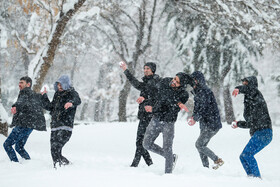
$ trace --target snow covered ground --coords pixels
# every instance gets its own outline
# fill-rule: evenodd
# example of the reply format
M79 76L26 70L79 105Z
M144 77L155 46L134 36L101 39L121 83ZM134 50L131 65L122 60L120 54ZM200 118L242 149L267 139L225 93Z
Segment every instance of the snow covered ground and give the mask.
M225 123L223 128L211 141L209 145L225 162L223 166L217 170L207 169L202 167L198 153L194 145L199 133L198 123L193 127L188 126L185 121L178 121L176 124L174 144L174 153L178 154L179 158L173 174L164 175L164 159L156 154L151 153L154 164L148 168L142 159L138 168L133 168L129 167L134 156L136 131L138 123L95 123L91 125L83 125L75 126L72 137L65 147L63 154L74 163L71 165L59 168L57 170L53 169L50 153L50 146L49 141L50 129L46 132L33 131L25 147L33 160L27 161L21 159L21 164L10 162L2 146L5 140L4 136L0 135L0 187L14 187L18 186L27 187L98 187L125 187L129 186L134 187L147 187L151 186L168 187L172 186L177 187L198 187L202 186L213 187L242 187L258 186L273 187L280 186L280 174L279 170L280 166L280 127L274 127L274 137L272 142L262 151L256 156L262 174L263 180L246 177L245 171L243 169L239 160L239 155L250 138L248 130L240 129L233 129ZM156 142L161 143L161 135Z

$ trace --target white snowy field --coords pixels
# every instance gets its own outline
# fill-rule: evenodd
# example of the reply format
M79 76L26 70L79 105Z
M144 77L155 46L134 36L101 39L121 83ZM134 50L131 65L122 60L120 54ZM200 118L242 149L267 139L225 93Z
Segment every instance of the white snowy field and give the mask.
M188 126L185 121L178 121L175 128L174 153L179 155L178 161L173 174L164 174L164 159L156 154L151 153L154 164L148 167L142 159L138 168L133 168L129 167L132 161L135 150L135 141L138 122L128 123L95 123L91 125L85 125L75 126L71 139L64 148L63 153L74 164L63 167L58 167L57 171L53 167L50 152L50 146L49 141L50 133L50 129L46 132L33 131L25 147L29 153L32 160L28 161L22 160L20 164L10 162L2 145L5 140L4 136L0 135L0 187L14 187L18 186L27 187L103 187L121 186L142 187L157 186L161 187L170 186L178 187L185 186L196 187L200 186L215 187L242 187L258 186L273 187L280 186L280 174L279 170L280 166L280 127L274 127L274 134L273 141L256 156L263 179L247 178L239 160L239 156L249 139L249 134L248 130L240 129L233 129L228 125L224 124L222 128L209 144L210 148L225 161L225 164L217 170L207 169L202 167L200 159L194 144L199 134L199 128L197 123L194 127ZM161 134L158 139L157 143L161 143Z

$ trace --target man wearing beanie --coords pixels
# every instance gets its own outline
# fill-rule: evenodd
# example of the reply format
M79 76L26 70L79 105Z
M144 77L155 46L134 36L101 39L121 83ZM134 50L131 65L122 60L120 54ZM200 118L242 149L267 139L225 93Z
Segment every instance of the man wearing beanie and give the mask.
M217 156L214 152L207 147L208 144L211 139L222 127L221 118L220 120L219 110L213 93L208 87L205 82L204 75L200 71L196 71L191 75L194 81L193 89L194 99L194 109L192 117L189 119L188 124L191 126L195 124L198 120L200 123L200 134L197 140L195 145L199 153L203 166L209 168L209 164L208 157L214 161L213 169L217 169L224 164L222 159Z
M177 155L173 153L172 148L173 144L174 132L174 125L177 119L177 116L181 108L189 112L184 103L186 103L189 97L188 93L186 90L187 84L191 84L192 80L190 76L184 73L179 72L174 78L165 78L160 81L157 85L156 102L153 106L146 106L145 108L153 113L153 117L146 131L143 144L146 149L151 151L164 157L165 159L165 173L172 173L177 159ZM161 147L155 143L156 138L158 137L161 132L163 136L163 146Z
M144 77L142 78L143 82L138 81L130 72L127 68L127 66L125 62L121 62L120 66L124 71L124 73L130 82L136 89L140 91L140 97L136 100L139 105L138 115L139 123L137 132L136 143L136 150L134 158L131 167L137 167L140 161L142 155L147 165L149 166L153 163L151 157L149 153L143 146L143 140L146 129L152 117L152 113L145 110L145 105L147 105L147 101L149 101L149 105L153 106L155 101L154 95L155 93L155 87L158 82L159 82L160 78L156 73L155 75L156 68L156 64L152 62L147 62L144 66Z

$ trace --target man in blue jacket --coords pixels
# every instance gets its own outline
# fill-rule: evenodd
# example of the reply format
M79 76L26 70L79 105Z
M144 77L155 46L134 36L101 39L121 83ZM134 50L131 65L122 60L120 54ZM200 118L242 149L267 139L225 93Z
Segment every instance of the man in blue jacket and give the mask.
M188 124L191 126L195 124L198 120L200 123L200 135L197 140L195 145L200 155L203 166L209 168L209 164L208 157L214 161L213 169L218 169L218 167L223 165L223 160L217 156L214 152L207 147L207 145L213 136L217 134L217 133L222 127L218 107L213 93L208 87L205 82L204 75L200 71L196 71L191 75L195 82L193 86L194 90L194 109L192 117L189 119Z
M258 166L257 162L254 157L255 153L256 154L269 144L272 140L272 125L268 110L267 105L262 94L258 89L258 84L256 76L253 76L242 79L242 85L236 87L232 94L235 98L239 93L244 94L244 114L243 114L245 121L235 121L232 126L234 129L238 127L243 128L249 128L250 132L251 138L246 146L240 156L240 160L248 176L257 177L261 178L261 175Z

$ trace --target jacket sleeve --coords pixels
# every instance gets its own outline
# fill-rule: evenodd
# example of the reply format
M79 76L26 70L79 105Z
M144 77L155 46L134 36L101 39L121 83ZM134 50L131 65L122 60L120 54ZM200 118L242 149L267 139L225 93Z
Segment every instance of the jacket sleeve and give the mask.
M206 107L204 106L207 106L208 100L209 99L206 94L202 93L198 93L195 97L194 100L194 104L193 119L196 121L200 121L200 120L203 116L205 113Z
M13 104L13 107L16 107L17 113L20 112L25 111L29 111L31 108L32 107L27 94L20 94L15 104Z
M46 93L42 95L41 99L43 108L46 110L51 111L53 109L52 105L53 106L48 97Z
M68 102L72 103L75 107L81 104L81 100L79 96L78 91L77 93L74 89L71 93L72 99L68 101Z
M124 73L126 76L128 80L129 80L133 87L135 87L137 90L142 91L145 89L145 85L144 83L139 81L130 73L128 69L127 68L124 72Z
M250 122L242 121L238 121L237 124L238 127L243 128L250 128L251 127L251 123Z

